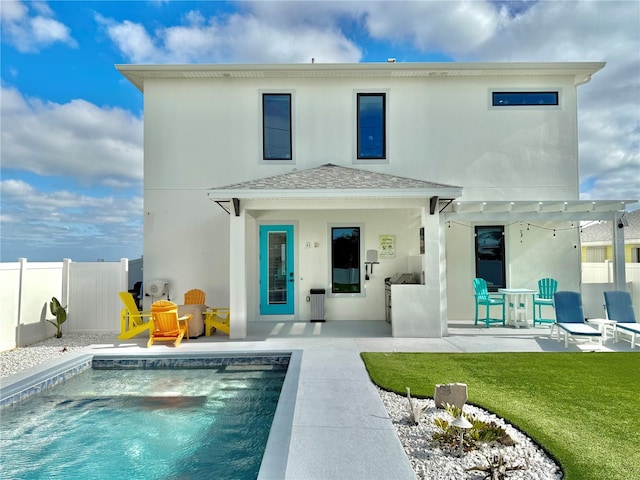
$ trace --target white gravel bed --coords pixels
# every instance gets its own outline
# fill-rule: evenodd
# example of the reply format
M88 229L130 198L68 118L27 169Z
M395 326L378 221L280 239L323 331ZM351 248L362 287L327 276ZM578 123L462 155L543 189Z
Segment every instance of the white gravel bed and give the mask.
M113 332L106 334L64 334L62 338L58 338L52 337L30 345L6 351L0 352L0 379L29 368L78 350L93 344L106 343L113 343L115 335Z
M478 466L488 466L487 459L500 453L507 467L525 467L525 469L508 471L506 478L511 479L543 480L556 480L562 478L561 470L553 460L525 434L495 415L480 408L470 405L465 405L463 411L487 422L492 421L502 427L515 442L515 446L504 446L496 442L465 453L462 458L458 458L458 450L444 445L432 439L432 435L439 430L434 423L435 417L443 417L450 422L454 419L444 410L436 409L433 399L413 399L414 404L427 405L427 409L418 425L410 425L408 421L408 402L406 397L390 392L378 389L380 395L418 479L433 480L481 479L486 478L486 473L478 471L465 471L465 469Z

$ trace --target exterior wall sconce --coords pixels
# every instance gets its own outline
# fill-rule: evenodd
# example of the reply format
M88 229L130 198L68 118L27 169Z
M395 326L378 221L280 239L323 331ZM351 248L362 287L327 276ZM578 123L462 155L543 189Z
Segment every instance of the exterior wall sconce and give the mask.
M366 250L365 272L366 270L365 280L370 280L369 271L369 265L371 265L371 276L373 273L373 264L379 264L378 257L378 250Z

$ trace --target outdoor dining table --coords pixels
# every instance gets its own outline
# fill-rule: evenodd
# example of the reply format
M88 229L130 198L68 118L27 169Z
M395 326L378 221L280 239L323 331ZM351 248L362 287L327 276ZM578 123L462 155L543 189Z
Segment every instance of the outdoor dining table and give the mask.
M497 292L506 296L509 308L509 318L507 323L511 324L515 328L524 327L528 327L529 323L527 318L528 306L528 298L536 294L537 290L518 288L499 288Z

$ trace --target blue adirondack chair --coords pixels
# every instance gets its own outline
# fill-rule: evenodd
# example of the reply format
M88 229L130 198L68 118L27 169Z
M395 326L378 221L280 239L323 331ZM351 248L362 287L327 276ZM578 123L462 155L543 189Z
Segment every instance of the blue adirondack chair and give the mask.
M535 327L536 323L543 324L555 324L555 319L542 317L542 307L545 306L554 307L554 295L557 290L558 283L555 279L549 278L543 278L538 281L538 287L539 291L537 295L534 295L533 302L533 326ZM536 315L536 309L538 314Z
M487 328L489 328L492 323L502 323L503 327L505 324L505 296L502 294L489 294L485 279L480 278L476 278L473 280L475 303L475 325L477 325L479 320L484 321ZM501 306L502 310L502 318L500 319L490 317L490 306ZM479 306L486 306L486 314L484 319L479 319Z

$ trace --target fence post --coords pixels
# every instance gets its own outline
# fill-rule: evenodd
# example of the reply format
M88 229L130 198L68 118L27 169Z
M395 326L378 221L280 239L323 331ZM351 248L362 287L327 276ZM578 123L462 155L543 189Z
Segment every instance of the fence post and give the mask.
M63 306L67 309L67 320L65 329L65 333L68 333L69 329L69 320L72 316L69 311L69 292L70 270L71 259L66 258L63 259L62 278L61 298L60 301Z
M19 258L18 260L20 267L18 293L18 304L16 332L16 347L21 346L21 329L23 313L22 311L23 309L24 277L24 273L27 267L27 258Z
M604 263L605 263L606 273L606 283L612 283L613 271L613 269L611 261L607 259Z
M120 272L120 283L119 287L121 292L128 292L128 272L129 268L128 263L129 263L127 258L121 258L120 263L121 267Z

